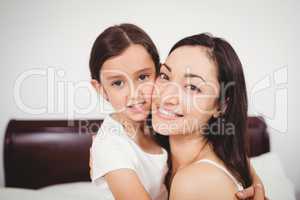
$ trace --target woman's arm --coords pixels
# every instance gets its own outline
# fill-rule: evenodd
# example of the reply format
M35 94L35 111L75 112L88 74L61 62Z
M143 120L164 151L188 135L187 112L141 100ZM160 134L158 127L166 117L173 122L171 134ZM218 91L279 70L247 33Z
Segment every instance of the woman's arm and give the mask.
M213 199L232 200L236 199L235 195L236 187L231 179L222 171L213 166L205 164L195 164L182 169L177 172L174 177L171 185L170 196L170 200L204 200Z

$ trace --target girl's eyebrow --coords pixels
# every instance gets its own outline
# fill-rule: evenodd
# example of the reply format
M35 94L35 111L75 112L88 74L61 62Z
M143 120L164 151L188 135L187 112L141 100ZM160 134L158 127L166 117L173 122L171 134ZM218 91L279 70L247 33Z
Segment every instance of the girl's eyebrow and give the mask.
M113 75L109 76L108 74L107 78L108 80L113 79L122 78L122 75Z
M134 74L138 74L142 72L151 71L152 69L152 67L146 67L148 68L144 68L139 70L135 72L134 73Z

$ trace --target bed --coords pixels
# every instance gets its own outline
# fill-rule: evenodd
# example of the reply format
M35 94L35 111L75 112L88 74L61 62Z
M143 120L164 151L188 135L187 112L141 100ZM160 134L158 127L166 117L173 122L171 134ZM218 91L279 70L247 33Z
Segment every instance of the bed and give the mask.
M10 120L7 126L4 143L4 157L5 187L0 188L0 199L44 199L101 199L101 194L98 193L96 186L90 183L88 160L89 160L89 150L92 140L92 135L96 134L103 120L90 119L88 120ZM272 180L268 180L264 177L272 176L271 171L273 170L274 175L278 175L278 170L271 167L276 162L280 162L277 156L270 152L270 142L266 124L262 118L258 117L248 117L248 136L249 156L253 157L252 162L258 173L261 177L266 187L268 196L273 198L273 191L268 191L273 188ZM292 183L285 177L283 169L282 173L281 181L286 180L287 189L286 192L291 196L288 198L277 198L280 199L293 199ZM271 170L267 169L270 164ZM282 195L286 197L287 193Z

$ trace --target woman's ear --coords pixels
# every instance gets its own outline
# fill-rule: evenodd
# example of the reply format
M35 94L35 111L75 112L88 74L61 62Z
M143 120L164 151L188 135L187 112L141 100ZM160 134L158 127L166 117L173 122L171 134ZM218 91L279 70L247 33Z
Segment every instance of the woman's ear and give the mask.
M218 118L222 113L220 109L218 109L218 110L214 112L213 116L214 118Z
M213 115L214 118L218 118L219 116L224 114L226 112L228 104L229 98L226 98L225 102L220 102L219 108L217 109Z
M98 81L94 79L92 79L91 82L92 86L95 88L96 92L103 96L105 100L109 101L108 100L108 97L106 91L104 89L102 84Z

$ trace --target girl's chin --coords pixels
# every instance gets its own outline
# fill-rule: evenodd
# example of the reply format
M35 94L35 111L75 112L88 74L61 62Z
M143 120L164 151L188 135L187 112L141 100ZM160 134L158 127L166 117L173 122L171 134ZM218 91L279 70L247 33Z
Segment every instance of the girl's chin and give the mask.
M148 116L148 113L133 113L135 114L130 113L129 116L131 120L137 122L141 122L146 120Z

